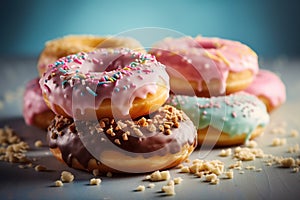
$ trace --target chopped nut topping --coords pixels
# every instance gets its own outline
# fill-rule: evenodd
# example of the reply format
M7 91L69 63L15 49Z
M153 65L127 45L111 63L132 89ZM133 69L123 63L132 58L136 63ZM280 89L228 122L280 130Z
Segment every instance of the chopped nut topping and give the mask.
M126 133L123 133L122 135L122 139L125 141L129 140L128 139L128 137Z
M140 129L134 128L133 130L135 134L139 137L142 137L143 135L143 134Z
M99 173L99 169L93 169L92 174L95 176L99 176L100 172Z
M138 120L137 124L143 127L144 127L148 126L148 122L147 122L146 118L142 117L142 118Z
M172 133L173 132L169 129L168 129L164 132L168 135L171 135Z
M121 143L119 139L115 139L114 142L119 145L121 145Z

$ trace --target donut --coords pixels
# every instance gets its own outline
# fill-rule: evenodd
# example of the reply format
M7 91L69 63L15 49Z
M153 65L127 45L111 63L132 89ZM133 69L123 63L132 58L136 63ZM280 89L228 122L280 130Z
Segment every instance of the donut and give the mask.
M37 66L40 77L48 69L46 69L49 64L53 63L60 58L68 55L73 54L80 52L90 52L98 48L115 48L126 47L131 49L144 51L141 45L137 40L127 37L102 37L90 35L68 35L61 38L54 39L49 41L45 43L45 46L39 57Z
M170 168L175 166L187 159L188 157L195 148L197 144L197 132L191 120L181 111L171 106L165 105L150 115L140 117L134 120L116 120L109 118L103 118L96 121L75 120L61 116L56 116L48 128L47 139L51 151L57 159L74 168L89 171L97 169L101 172L114 172L141 173Z
M220 96L221 95L230 94L247 88L253 80L258 71L258 58L255 52L246 45L236 41L217 38L208 38L199 36L195 38L190 37L174 38L167 38L154 44L148 53L155 55L158 61L166 65L170 80L171 91L176 94L181 95L187 95L191 96L196 95L200 97Z
M286 100L286 89L284 84L280 78L277 75L270 71L266 70L259 70L259 71L254 80L249 87L244 90L246 92L254 95L264 102L267 108L268 112L270 112L274 110L284 103Z
M25 91L23 97L23 116L26 124L31 126L35 126L42 129L46 130L49 125L54 118L54 114L48 107L44 101L40 87L39 82L39 78L35 78L35 79L30 80L26 85Z
M176 95L171 96L168 100L167 103L183 110L188 115L195 125L198 130L198 144L206 144L218 146L224 146L239 145L250 139L252 139L260 135L269 121L269 116L265 106L256 96L241 92L225 96L213 97L209 98L192 96Z
M56 115L79 119L79 118L90 119L107 117L114 118L118 117L123 118L136 118L140 116L146 115L157 109L164 104L169 95L169 76L165 70L165 66L156 61L155 57L149 54L145 54L128 49L101 49L88 53L80 53L67 56L60 59L53 64L49 65L49 69L40 80L40 84L43 94L46 103Z

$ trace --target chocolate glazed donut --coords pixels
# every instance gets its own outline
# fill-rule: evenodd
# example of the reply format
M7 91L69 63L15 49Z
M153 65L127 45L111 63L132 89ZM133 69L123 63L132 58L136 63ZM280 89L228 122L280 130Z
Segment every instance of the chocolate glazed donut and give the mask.
M77 121L59 116L54 119L49 127L47 136L50 148L56 157L63 161L71 167L88 170L99 169L100 172L123 172L138 173L164 169L175 166L186 159L194 149L197 144L196 130L192 122L183 112L178 110L171 106L164 106L150 116L141 117L133 121L125 120L116 121L113 119L103 118L98 121Z

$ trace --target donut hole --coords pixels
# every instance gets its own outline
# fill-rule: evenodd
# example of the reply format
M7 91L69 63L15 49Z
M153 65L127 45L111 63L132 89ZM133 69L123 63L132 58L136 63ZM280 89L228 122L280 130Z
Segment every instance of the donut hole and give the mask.
M221 44L216 42L208 41L199 41L198 44L199 45L198 48L202 48L207 50L212 49L219 49L221 46Z

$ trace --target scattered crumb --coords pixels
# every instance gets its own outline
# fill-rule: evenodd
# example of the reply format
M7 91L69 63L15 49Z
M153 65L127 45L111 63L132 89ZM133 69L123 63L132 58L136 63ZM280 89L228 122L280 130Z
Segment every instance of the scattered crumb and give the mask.
M233 165L232 163L229 167L229 169L241 169L242 165L242 161L238 160L240 161L236 161Z
M210 182L210 184L219 184L219 179L216 174L212 174L214 173L210 174L207 174L205 177L205 181Z
M151 179L151 175L147 175L144 180L150 180Z
M267 165L268 166L272 166L274 164L271 162L267 162L266 166Z
M295 129L293 129L292 131L291 129L290 136L293 137L298 137L299 136L299 132Z
M265 156L263 150L259 148L253 148L243 147L245 148L240 147L236 147L234 151L234 157L240 160L244 161L248 161L255 160L257 158L263 158Z
M299 152L300 148L299 149L299 144L295 144L294 146L288 148L288 153L295 153Z
M183 173L190 173L190 170L188 166L184 166L182 167L180 172Z
M298 173L299 171L299 167L294 167L293 170L294 173Z
M245 169L250 170L255 170L257 168L254 166L246 166Z
M296 165L300 166L300 159L298 158L295 160L296 164Z
M0 152L0 161L4 161L14 163L27 163L30 161L25 154L29 148L29 145L25 142L20 139L16 134L14 130L7 126L3 127L5 128L0 128L0 145L1 143Z
M229 147L228 149L224 150L226 149L222 149L219 155L219 156L223 157L227 157L231 155L232 153L232 151Z
M272 144L271 145L275 147L278 146L282 146L286 144L286 138L275 138L272 140Z
M36 165L34 169L36 169L34 170L38 172L45 171L48 169L44 166L42 165Z
M162 187L162 191L168 195L172 196L176 194L175 192L175 188L174 185L166 185Z
M272 134L285 134L286 132L285 127L275 127L277 128L273 128L271 131Z
M184 180L180 177L176 177L175 179L174 177L174 184L179 184Z
M167 184L169 186L174 186L175 184L173 180L169 180Z
M58 187L62 187L63 186L63 182L60 180L56 180L55 182L55 186Z
M139 185L135 190L135 191L139 191L140 192L145 190L145 186L143 185Z
M154 172L150 175L146 176L146 180L157 181L161 181L168 180L170 179L170 175L169 171L156 171Z
M234 174L232 169L231 169L228 171L224 172L225 175L227 179L233 179Z
M90 180L90 185L101 185L99 184L103 181L99 178L93 178L91 179Z
M107 172L106 176L108 177L112 177L114 175L110 172Z
M41 140L37 140L36 142L35 140L34 146L37 147L42 147L43 145L42 141Z
M280 163L282 167L289 168L295 166L295 162L296 163L294 159L290 157L288 158L283 158Z
M207 174L205 177L205 181L210 182L214 179L217 179L217 175L215 174Z
M61 178L60 178L62 182L72 182L74 180L74 176L71 172L65 171L64 170L61 174Z
M215 173L213 174L219 175L223 173L224 169L224 163L218 160L207 161L201 160L195 160L191 163L193 164L189 166L189 169L190 173L195 174L198 176L202 176L203 175L199 172L203 172L204 174Z
M256 168L256 172L261 172L262 170L262 168L258 168L257 170Z
M215 185L219 184L220 180L219 178L215 179L212 179L210 183L211 184Z
M149 183L148 188L152 188L151 189L155 187L155 184L153 183Z
M254 148L258 146L256 145L258 145L256 141L252 140L250 142L249 140L246 144L247 147L250 148Z
M243 171L239 171L239 174L244 174L246 172Z

